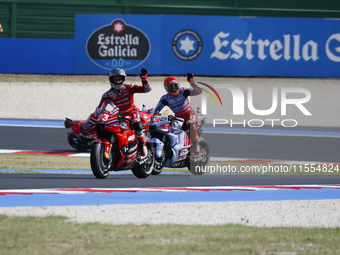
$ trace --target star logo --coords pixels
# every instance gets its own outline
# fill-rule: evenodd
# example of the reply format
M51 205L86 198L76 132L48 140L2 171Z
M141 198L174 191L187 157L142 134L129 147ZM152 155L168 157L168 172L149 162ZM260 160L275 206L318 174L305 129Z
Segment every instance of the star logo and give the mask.
M203 43L201 38L199 34L192 30L187 29L177 32L174 37L171 44L172 50L176 57L177 57L182 60L186 61L190 61L198 57L202 51L203 47Z
M124 24L122 22L118 21L113 24L113 28L114 32L119 33L121 33L124 29Z
M189 51L194 50L195 50L193 46L193 45L195 42L195 40L190 40L188 36L186 36L185 40L180 40L180 44L181 44L180 50L184 50L187 55Z

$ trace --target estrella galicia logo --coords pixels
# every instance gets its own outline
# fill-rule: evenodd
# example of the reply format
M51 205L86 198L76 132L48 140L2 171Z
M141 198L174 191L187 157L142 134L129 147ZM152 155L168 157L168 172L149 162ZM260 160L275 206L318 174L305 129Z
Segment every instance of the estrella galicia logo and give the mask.
M86 45L87 54L94 63L102 68L109 70L118 67L127 70L132 69L143 63L147 58L150 52L151 46L147 35L137 28L127 24L121 19L116 19L110 24L102 27L93 32L88 39Z
M200 53L202 52L203 44L202 40L198 33L192 30L183 30L177 33L174 37L172 41L172 49L174 53L178 58L182 60L189 61L194 59L199 56Z

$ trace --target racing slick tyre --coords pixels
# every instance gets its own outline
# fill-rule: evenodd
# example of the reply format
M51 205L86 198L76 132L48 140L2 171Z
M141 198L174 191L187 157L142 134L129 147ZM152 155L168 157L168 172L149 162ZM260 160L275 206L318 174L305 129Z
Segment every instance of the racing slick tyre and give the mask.
M109 174L109 170L112 164L108 159L104 158L104 155L105 145L101 143L95 143L92 145L90 157L91 168L93 173L98 179L102 179L106 178Z
M197 161L192 158L190 159L190 163L188 167L189 171L193 174L196 175L200 175L204 174L207 166L208 168L210 161L210 150L208 145L205 139L201 137L199 139L199 143L202 156L200 157L203 157L198 160Z
M152 172L154 169L155 158L154 153L154 148L153 144L148 137L145 137L146 144L148 152L148 154L145 162L141 163L136 159L136 161L131 169L134 175L138 178L145 178L149 176Z
M159 175L162 171L164 167L166 162L164 152L163 153L163 154L161 158L161 160L160 158L158 162L156 158L155 157L155 162L153 171L150 173L153 175Z
M151 173L153 175L158 175L162 172L163 168L164 167L156 167L156 165Z
M71 134L68 135L68 143L75 149L81 151L85 151L89 148L87 146L83 144L83 143L76 134L71 133Z

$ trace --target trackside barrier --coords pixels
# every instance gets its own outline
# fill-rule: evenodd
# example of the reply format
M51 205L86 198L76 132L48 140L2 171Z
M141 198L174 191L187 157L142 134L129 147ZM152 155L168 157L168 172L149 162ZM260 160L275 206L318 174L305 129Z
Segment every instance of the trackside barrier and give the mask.
M171 74L178 75L184 75L189 70L197 75L218 76L261 76L284 77L340 77L340 21L333 19L303 18L238 17L226 16L152 15L75 15L75 39L18 39L0 38L0 73L42 73L65 74L107 74L110 69L117 67L124 68L128 74L138 74L142 66L149 69L152 74L159 75Z

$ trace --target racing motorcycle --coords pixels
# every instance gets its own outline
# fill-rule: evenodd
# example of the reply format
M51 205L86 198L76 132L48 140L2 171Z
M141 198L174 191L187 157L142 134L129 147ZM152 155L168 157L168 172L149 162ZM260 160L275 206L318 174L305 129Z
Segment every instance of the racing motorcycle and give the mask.
M90 116L89 123L94 124L89 128L91 132L96 132L97 136L91 143L90 163L93 174L99 179L103 179L108 176L110 171L118 171L131 169L134 175L139 178L145 178L149 176L153 170L154 164L154 150L153 145L149 138L145 136L146 144L148 152L147 156L143 158L137 155L138 147L138 141L133 128L133 121L131 118L121 116L119 108L114 105L111 100L106 100L102 105L95 113ZM141 126L144 133L148 128L148 122L147 120L151 115L152 108L148 111L141 112Z
M68 143L74 148L80 151L85 151L90 149L91 147L90 145L93 140L97 138L96 133L95 131L88 132L84 133L84 129L85 121L74 121L68 118L66 118L64 122L65 129L66 128L71 128L72 132L68 132Z
M160 174L164 167L173 168L180 168L187 167L192 174L199 175L203 174L203 171L197 171L197 168L208 166L210 161L210 152L209 147L205 139L199 136L199 143L202 155L196 158L190 151L191 145L190 138L190 128L186 131L181 130L184 123L184 119L178 118L170 114L168 109L165 112L160 115L154 115L149 123L150 139L153 144L154 142L155 152L155 164L152 173L154 175ZM202 115L198 110L197 112L202 125L206 122L206 115ZM201 136L202 131L201 126L198 131L198 135Z

